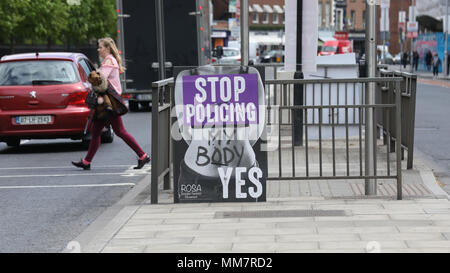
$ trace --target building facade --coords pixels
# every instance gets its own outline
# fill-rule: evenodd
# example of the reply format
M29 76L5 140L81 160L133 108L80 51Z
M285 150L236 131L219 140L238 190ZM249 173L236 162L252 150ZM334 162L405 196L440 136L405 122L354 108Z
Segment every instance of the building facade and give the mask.
M410 40L405 38L405 40L401 43L399 27L399 11L405 11L407 19L409 15L409 6L412 5L412 0L390 0L389 17L389 25L390 39L386 42L389 46L389 52L394 55L400 52L403 45L403 51L408 51L410 48ZM365 31L366 21L366 0L347 0L347 11L349 31L349 36L352 37L352 34L358 36L359 41ZM381 15L381 10L378 6L378 18L377 22L378 34L378 44L382 46L383 42L380 38L380 33L379 31Z
M333 15L335 12L335 1L333 0L318 0L318 13L319 11L318 17L318 21L319 29L334 29L335 23L333 19Z
M249 26L251 30L256 30L260 29L267 30L278 30L284 28L285 20L285 14L284 10L285 2L284 0L249 0Z

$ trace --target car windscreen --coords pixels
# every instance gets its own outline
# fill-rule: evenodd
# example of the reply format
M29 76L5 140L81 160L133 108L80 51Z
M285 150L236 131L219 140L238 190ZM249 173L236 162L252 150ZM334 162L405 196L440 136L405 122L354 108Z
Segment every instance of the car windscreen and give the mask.
M224 57L228 57L237 56L241 53L237 50L234 50L224 49L223 54Z
M72 61L46 60L31 60L29 61L21 61L0 63L0 86L40 85L63 84L74 83L79 81L75 66Z
M322 46L322 51L325 52L335 52L337 51L337 47L331 46L324 46L323 48Z

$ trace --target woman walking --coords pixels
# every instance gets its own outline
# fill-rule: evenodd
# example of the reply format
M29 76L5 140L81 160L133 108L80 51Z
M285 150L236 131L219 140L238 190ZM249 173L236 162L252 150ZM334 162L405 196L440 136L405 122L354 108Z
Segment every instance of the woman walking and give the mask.
M97 75L107 81L108 86L106 91L115 109L109 115L100 115L97 108L92 122L91 133L92 136L86 157L78 162L71 162L75 166L86 170L90 170L90 165L100 145L102 129L110 123L116 135L123 139L128 146L138 155L138 163L135 169L140 169L146 164L150 162L150 157L143 151L134 138L128 133L124 127L121 115L126 114L128 110L124 104L121 95L122 91L120 81L120 75L124 70L118 50L113 39L109 38L104 38L99 40L99 45L98 52L103 61ZM98 104L101 105L105 102L102 96L98 96Z

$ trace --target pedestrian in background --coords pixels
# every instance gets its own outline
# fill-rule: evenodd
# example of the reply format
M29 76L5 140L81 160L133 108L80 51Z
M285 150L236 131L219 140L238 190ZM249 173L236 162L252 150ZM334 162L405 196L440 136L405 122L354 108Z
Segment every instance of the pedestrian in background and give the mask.
M430 71L432 62L432 54L430 50L427 50L427 52L425 56L426 66L428 71Z
M108 83L107 92L117 105L121 106L120 109L125 109L120 111L114 111L106 120L101 118L95 113L91 127L91 139L88 151L86 157L78 162L71 162L75 166L86 170L90 170L90 165L100 145L102 129L106 126L110 124L113 129L115 134L124 140L127 145L138 155L138 163L135 169L140 169L146 164L150 162L149 156L143 151L134 138L125 129L121 116L128 111L121 97L122 90L120 82L120 73L124 73L124 68L117 48L113 39L109 38L104 38L99 40L98 54L104 60L102 61L99 74L103 74ZM97 103L101 105L103 102L99 96Z
M433 73L434 77L437 77L439 72L439 67L441 63L441 60L439 58L437 53L435 52L433 55L432 61L433 69Z
M447 56L447 76L449 76L450 70L450 51Z
M419 56L418 52L415 50L413 53L413 66L416 72L418 70Z
M405 68L406 68L408 61L408 53L406 52L404 52L402 58L402 63L404 67Z

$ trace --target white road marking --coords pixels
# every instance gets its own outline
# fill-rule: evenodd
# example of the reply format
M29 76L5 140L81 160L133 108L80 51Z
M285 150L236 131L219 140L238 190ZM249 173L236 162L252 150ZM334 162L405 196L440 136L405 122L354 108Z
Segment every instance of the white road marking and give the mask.
M32 175L4 175L0 176L0 178L20 178L39 177L67 177L72 176L70 177L79 176L92 176L109 175L107 176L115 175L113 176L120 175L124 175L127 173L88 173L84 174L80 173L81 174L52 174ZM146 173L137 173L133 175L144 175L148 173Z
M47 185L27 186L0 186L0 189L26 189L45 188L69 188L96 187L103 187L124 186L135 186L135 183L117 183L115 184L90 184L70 185Z
M77 169L73 166L64 166L58 167L52 166L54 167L16 167L4 168L0 168L0 170L16 170L21 169L19 170L26 169L75 169L73 170ZM92 166L92 168L128 168L127 170L131 169L135 166L133 165L107 165L103 166ZM148 167L144 169L147 169L145 170L151 169L151 166Z

